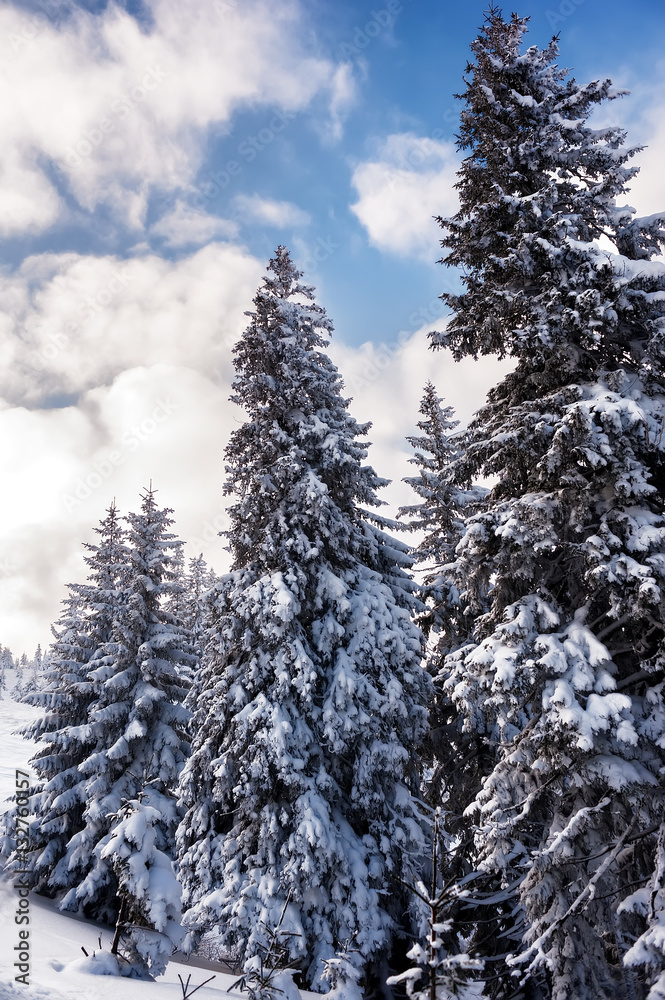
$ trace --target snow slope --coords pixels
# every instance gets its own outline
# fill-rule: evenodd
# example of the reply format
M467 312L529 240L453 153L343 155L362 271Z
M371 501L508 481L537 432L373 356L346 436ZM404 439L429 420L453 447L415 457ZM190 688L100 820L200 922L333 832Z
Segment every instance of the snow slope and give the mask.
M3 692L0 698L0 811L4 811L7 798L15 792L15 772L17 768L27 770L27 760L32 756L34 744L13 733L15 729L30 722L38 716L38 710L31 706L15 702L8 697L7 692ZM14 683L13 671L7 671L7 682L10 689Z

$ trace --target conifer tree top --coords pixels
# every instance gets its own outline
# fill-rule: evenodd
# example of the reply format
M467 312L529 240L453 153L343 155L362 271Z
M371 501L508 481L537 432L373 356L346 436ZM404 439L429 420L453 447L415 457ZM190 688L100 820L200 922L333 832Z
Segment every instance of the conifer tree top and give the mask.
M624 272L629 283L638 275L628 260L602 250L594 241L606 236L620 252L642 260L657 252L664 219L631 220L635 210L617 204L637 170L626 163L639 149L625 146L625 133L620 127L591 128L587 121L594 106L624 94L607 79L580 85L555 63L559 50L556 37L543 51L535 45L520 51L528 20L514 14L508 22L492 7L478 38L471 45L476 60L468 65L458 149L468 152L457 177L461 208L453 218L438 220L445 232L440 245L448 252L441 262L461 268L465 294L441 296L455 313L445 333L433 335L433 343L450 347L456 357L492 353L527 358L539 363L554 355L577 368L592 356L615 366L630 359L611 286L614 275Z
M234 351L237 374L231 399L244 408L250 420L232 434L226 453L228 477L224 492L238 496L240 501L229 509L232 526L227 533L237 568L254 561L272 569L289 564L295 551L311 551L310 560L322 559L324 551L336 563L335 553L346 548L333 541L337 532L356 536L347 543L352 547L367 543L366 531L359 526L363 513L356 503L376 507L381 503L375 492L384 483L369 466L360 465L367 456L367 442L362 440L370 425L358 423L348 412L348 400L342 396L342 377L324 351L333 327L323 308L314 301L313 289L300 283L301 274L292 263L287 249L280 245L268 266L268 273L255 297L249 324Z

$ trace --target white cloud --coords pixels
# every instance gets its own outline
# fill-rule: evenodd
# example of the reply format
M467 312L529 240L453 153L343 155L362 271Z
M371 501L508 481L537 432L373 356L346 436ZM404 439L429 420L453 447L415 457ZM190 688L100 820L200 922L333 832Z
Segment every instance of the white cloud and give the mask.
M665 172L662 165L665 160L665 103L654 107L650 107L642 123L641 131L645 138L646 148L637 153L632 163L640 168L640 172L631 183L628 200L636 209L640 216L665 211ZM627 140L631 141L630 133ZM662 83L659 92L663 90Z
M329 121L323 123L320 129L321 133L325 139L332 143L337 142L342 138L344 125L349 112L357 98L357 88L351 64L343 63L336 70L332 78L331 85L330 116Z
M151 25L147 29L114 3L96 15L77 7L57 25L42 17L37 28L26 29L26 15L10 4L0 8L0 39L5 39L6 57L0 61L0 128L3 135L0 168L4 183L0 230L4 236L49 227L63 209L44 166L50 164L58 171L79 205L89 211L102 202L110 205L125 223L138 229L143 223L150 191L187 189L203 159L207 129L227 126L236 110L249 107L283 108L293 112L305 108L317 94L328 94L335 108L340 104L340 85L337 65L312 53L299 39L303 8L294 0L274 5L265 0L249 0L242 4L215 4L202 0L184 4L177 0L147 0Z
M646 76L637 76L624 69L613 82L619 87L624 88L629 92L621 98L606 102L593 113L591 120L592 127L600 129L619 126L626 131L626 147L643 147L627 163L627 167L639 167L639 173L629 184L627 196L619 197L619 204L628 204L634 207L639 217L665 210L665 173L662 168L665 155L665 103L660 97L665 89L665 61L650 67Z
M233 206L237 214L245 220L271 226L280 227L290 226L295 227L305 226L312 220L309 214L291 202L262 198L259 194L249 195L238 195L233 202Z
M0 273L0 350L7 361L0 370L0 397L15 404L39 405L52 396L77 394L110 382L125 369L162 363L193 367L214 379L224 379L229 365L228 348L245 326L244 310L249 307L264 267L243 249L225 244L212 244L174 263L150 254L125 261L114 257L90 257L73 253L30 256L15 273Z
M458 203L454 185L459 164L453 143L415 136L412 132L389 135L381 145L376 158L358 165L353 172L352 181L360 199L350 207L367 231L370 243L379 249L402 255L414 256L431 261L436 259L440 231L432 216L454 214Z
M60 212L59 198L53 186L38 169L32 157L22 153L16 148L4 147L4 153L0 155L0 236L11 236L17 233L31 234L40 231L55 222Z
M215 216L190 206L178 199L172 209L160 218L150 229L151 235L162 237L168 246L179 247L205 244L219 237L236 237L238 230L237 223Z
M123 514L140 507L140 494L152 478L160 504L175 508L179 533L197 542L197 554L204 545L207 558L221 569L226 567L223 543L216 533L226 524L219 507L223 468L223 449L237 414L228 400L229 378L219 384L184 366L157 365L123 372L112 384L84 393L77 407L32 411L17 407L0 412L0 468L3 484L3 520L0 529L0 600L3 643L18 653L49 641L49 624L57 618L66 583L85 580L82 541L94 541L94 529L114 496Z

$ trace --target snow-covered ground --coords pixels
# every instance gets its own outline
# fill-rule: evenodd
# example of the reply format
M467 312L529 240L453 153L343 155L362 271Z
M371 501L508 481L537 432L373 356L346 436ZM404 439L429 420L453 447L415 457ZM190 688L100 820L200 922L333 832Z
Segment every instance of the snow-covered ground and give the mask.
M13 702L5 690L0 696L0 811L4 811L7 798L15 792L15 769L28 770L27 761L34 754L35 744L31 741L27 741L12 731L36 718L38 710L29 705ZM14 678L8 670L9 687L13 686Z
M187 962L170 961L165 974L153 983L105 975L90 975L79 967L86 964L81 947L85 948L89 955L99 951L99 938L101 934L103 952L109 952L112 934L111 929L77 917L60 913L53 902L33 894L29 898L29 936L30 968L27 985L13 981L19 971L14 966L21 927L14 922L19 896L11 881L4 876L0 878L0 1000L123 1000L177 1000L183 996L178 974L185 980L191 974L190 990L214 974L214 980L196 992L196 1000L224 1000L244 995L227 991L237 978L210 967L212 963L191 959ZM0 702L0 809L4 810L6 799L15 791L15 769L27 770L27 760L34 753L35 745L12 732L38 715L37 709L12 701L5 692ZM316 998L316 994L303 992L302 997Z
M41 1000L45 998L73 1000L176 1000L183 996L177 973L185 980L191 974L190 989L213 975L212 971L195 966L193 960L186 964L170 962L165 975L153 983L112 976L93 976L76 967L87 964L81 949L82 945L90 955L99 950L98 940L101 934L103 951L109 952L112 934L109 928L59 913L52 902L33 894L30 898L30 962L29 985L14 982L14 946L19 944L18 927L13 921L18 896L10 883L4 878L0 884L0 998L18 1000ZM238 997L237 993L227 994L228 987L238 978L217 971L215 980L195 993L197 1000L220 1000L224 997Z

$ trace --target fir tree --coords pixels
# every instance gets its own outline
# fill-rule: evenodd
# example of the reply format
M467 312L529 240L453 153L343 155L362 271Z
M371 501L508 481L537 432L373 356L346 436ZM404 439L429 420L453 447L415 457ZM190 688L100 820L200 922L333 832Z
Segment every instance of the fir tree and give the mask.
M16 662L16 677L17 681L22 679L24 673L28 666L28 660L26 654L22 653L20 658Z
M95 697L89 662L113 637L114 626L121 612L122 590L126 578L128 554L121 520L113 502L97 531L99 544L84 543L89 574L86 584L71 584L60 620L53 628L55 638L50 655L45 688L27 695L26 700L44 710L39 718L23 730L23 735L44 744L30 761L39 779L34 806L37 818L30 837L34 858L35 886L41 891L53 891L70 884L65 857L69 840L84 827L83 815L88 795L88 781L78 768L96 747L98 737L88 726L88 711Z
M463 489L455 482L453 472L455 461L463 451L463 438L455 429L460 425L451 406L442 406L433 383L427 382L419 411L423 418L417 425L422 435L407 437L416 454L408 461L418 467L419 475L405 478L421 500L419 504L401 507L398 517L406 519L408 530L422 532L422 538L414 550L415 562L425 578L420 594L427 607L417 618L426 635L431 637L442 654L441 643L452 644L459 596L456 586L451 584L444 570L454 559L455 549L463 534L464 518L486 492L480 487Z
M181 923L181 894L170 857L171 845L165 841L164 818L162 811L148 804L145 786L136 798L125 802L112 820L111 832L96 846L95 853L100 863L111 863L118 887L119 909L111 953L120 954L138 975L153 976L164 974L169 958L182 942L184 933Z
M266 947L265 927L275 927L281 916L290 958L300 966L309 985L320 990L324 964L349 941L359 973L383 960L404 904L399 882L404 856L420 850L422 836L415 799L414 753L425 731L428 678L420 666L421 638L408 616L412 600L406 548L386 534L381 520L363 509L378 505L376 491L384 482L365 464L367 425L358 425L348 412L338 372L323 351L332 326L281 246L256 297L248 328L236 348L235 401L246 410L248 421L233 433L227 449L227 492L235 497L228 536L234 565L220 583L196 697L194 748L181 780L182 804L188 810L179 831L180 876L188 909L184 920L195 936L219 924L222 945L240 962L250 961Z
M185 735L189 715L182 703L187 688L178 665L192 666L196 660L191 649L191 637L163 605L178 590L173 554L181 544L168 529L173 522L168 508L159 510L151 487L144 495L140 514L128 514L129 570L123 597L123 613L115 623L113 640L105 644L90 666L96 697L88 712L88 725L96 736L96 748L78 767L87 780L88 795L83 828L67 845L67 870L72 887L61 902L64 908L84 907L90 914L113 920L117 914L117 877L113 854L100 848L108 844L114 833L113 815L118 815L124 803L136 799L143 786L147 786L146 804L160 812L160 849L172 842L178 817L172 793L189 748Z
M15 670L15 663L14 658L9 647L0 647L0 677L1 679L0 688L4 690L7 686L8 681L7 672Z
M184 546L180 545L173 553L172 574L172 580L177 585L174 589L173 593L169 594L165 602L166 609L172 614L177 621L184 625L186 595L187 585Z
M441 220L446 263L463 267L464 294L442 296L454 312L446 331L433 337L457 357L491 353L514 356L517 368L493 391L470 427L465 453L455 464L458 484L480 476L497 477L479 512L468 518L451 575L460 592L459 647L447 655L440 682L457 708L460 737L476 741L479 780L467 788L467 815L475 815L475 850L462 834L457 853L478 872L476 902L492 903L468 912L470 922L482 916L475 944L495 958L486 988L488 996L551 996L557 1000L599 1000L642 989L621 959L646 923L660 921L659 903L648 913L627 896L636 885L646 886L659 864L655 838L663 808L661 786L665 714L662 698L665 572L663 334L665 267L650 260L665 237L665 215L635 220L631 209L615 205L634 173L620 128L592 129L586 120L594 106L617 95L607 80L580 86L555 64L557 44L519 51L527 21L514 15L508 23L493 8L473 48L458 146L469 152L459 172L460 211L452 220ZM632 949L631 961L648 958L651 974L659 976L656 948ZM501 967L501 944L521 953ZM601 235L613 242L616 252L601 250L596 241ZM529 980L519 995L511 969Z
M454 502L458 489L448 481L449 469L458 449L452 437L460 422L455 419L453 406L443 406L434 386L429 380L425 385L419 411L423 419L416 424L423 434L406 438L415 450L415 456L408 460L419 468L419 475L405 478L421 500L421 504L401 507L400 517L408 516L410 529L424 532L424 536L416 548L417 561L431 568L450 562L460 531Z
M171 511L158 509L152 489L145 493L140 514L129 514L125 560L105 597L92 602L100 628L90 642L90 631L75 635L74 649L92 650L81 671L79 660L65 661L74 678L64 682L65 700L59 710L65 711L69 696L78 715L74 723L42 736L50 745L32 762L40 775L55 772L38 801L37 830L46 841L51 830L59 834L56 852L48 844L34 864L51 890L67 890L60 906L66 909L83 908L87 914L113 923L117 917L118 867L109 843L120 843L120 835L114 838L115 824L123 821L122 806L144 794L146 808L157 810L160 818L156 835L160 851L171 845L178 816L172 792L188 750L185 731L189 715L182 703L187 688L177 667L195 663L189 635L163 606L178 586L173 580L172 553L181 544L169 530ZM49 756L51 742L63 750L63 761L56 755ZM70 632L64 632L65 653L70 639ZM94 596L78 592L82 603ZM101 576L110 569L95 565ZM101 626L110 628L104 636ZM74 606L79 617L81 605Z
M479 504L486 491L479 487L463 488L455 482L456 464L463 452L464 435L455 429L460 425L451 406L443 406L432 382L427 382L419 411L422 417L417 425L422 435L407 437L416 454L409 461L419 469L418 475L405 478L422 502L400 508L399 517L406 519L408 530L417 531L423 536L414 551L416 566L420 569L422 581L420 595L425 607L416 618L427 639L427 664L430 675L437 677L445 656L459 641L460 599L459 589L449 576L450 567L455 558L455 550L463 535L465 519ZM467 786L476 776L468 774L468 765L475 769L475 755L469 752L468 741L458 741L456 731L456 710L447 692L437 685L429 711L430 727L427 743L428 772L424 792L436 806L445 793L447 810L454 813L453 801L462 802Z
M182 604L182 612L183 622L192 634L195 645L200 655L205 645L205 638L208 618L210 611L209 603L212 592L217 580L217 576L208 566L201 553L198 557L190 558L188 571L183 579L185 588Z
M620 912L637 912L646 919L648 925L645 931L626 953L624 961L628 967L645 967L650 975L651 988L648 994L648 1000L664 1000L665 996L665 824L661 823L659 832L654 872L647 885L638 889L623 901L619 908Z

